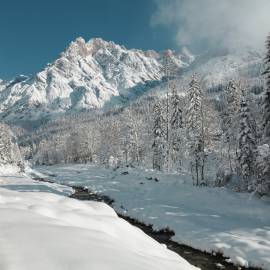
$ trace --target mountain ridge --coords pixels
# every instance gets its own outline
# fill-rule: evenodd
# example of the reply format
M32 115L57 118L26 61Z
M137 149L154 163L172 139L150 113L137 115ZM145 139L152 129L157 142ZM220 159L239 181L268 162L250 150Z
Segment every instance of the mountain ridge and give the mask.
M210 88L223 83L228 79L242 73L246 78L250 79L259 73L259 68L262 56L254 51L244 50L230 54L225 52L218 55L210 55L194 56L185 47L180 52L169 50L158 52L151 50L145 51L134 49L128 49L111 41L106 41L100 38L93 38L87 42L80 36L68 46L59 56L56 60L49 64L42 70L31 77L21 76L9 82L0 81L0 113L3 119L8 121L15 120L37 120L54 114L93 109L120 104L132 97L139 96L154 85L161 83L164 76L164 71L168 63L181 73L181 83L186 84L189 77L193 72L201 74L205 87Z

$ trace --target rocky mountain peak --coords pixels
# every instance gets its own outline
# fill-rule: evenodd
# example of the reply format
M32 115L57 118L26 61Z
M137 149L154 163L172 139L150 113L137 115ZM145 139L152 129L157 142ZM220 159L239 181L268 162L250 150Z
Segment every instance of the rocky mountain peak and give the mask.
M85 109L100 108L117 104L122 104L128 100L143 94L147 90L157 84L162 85L162 78L164 74L164 68L169 62L175 70L180 71L175 74L185 74L185 78L181 76L181 83L188 80L191 73L195 72L201 75L206 85L214 86L223 83L223 81L240 72L248 77L255 72L261 59L257 54L239 53L223 56L216 56L194 57L186 48L178 52L170 50L159 53L153 50L145 51L134 49L129 50L122 46L110 41L105 41L100 38L94 38L87 42L83 38L79 37L71 43L57 59L35 75L29 78L21 77L8 83L0 81L0 116L8 120L20 118L26 121L56 114Z
M81 36L74 41L73 40L70 44L61 55L62 57L66 57L69 59L71 59L81 57L85 57L89 54L89 50L85 41Z

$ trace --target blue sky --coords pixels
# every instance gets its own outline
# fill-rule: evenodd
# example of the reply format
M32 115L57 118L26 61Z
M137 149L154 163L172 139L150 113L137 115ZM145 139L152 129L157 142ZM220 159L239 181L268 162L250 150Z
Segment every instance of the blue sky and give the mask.
M78 36L82 36L87 40L93 37L100 37L106 40L111 40L124 45L129 48L153 49L160 50L173 47L174 43L168 27L163 25L151 26L151 17L156 8L156 2L153 0L1 0L0 29L0 79L9 79L20 74L33 74L43 68L46 63L53 61L64 48L73 40Z
M1 0L0 9L0 79L10 79L21 74L27 75L36 73L44 67L48 62L52 62L68 45L71 41L80 36L88 40L95 36L124 45L129 48L164 50L170 48L175 49L185 45L193 52L197 53L222 47L228 49L250 46L263 49L266 36L270 29L270 0L139 0Z

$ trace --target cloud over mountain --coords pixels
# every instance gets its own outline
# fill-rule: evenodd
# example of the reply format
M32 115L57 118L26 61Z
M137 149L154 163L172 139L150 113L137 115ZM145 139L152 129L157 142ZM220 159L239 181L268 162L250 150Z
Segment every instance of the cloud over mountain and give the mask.
M178 45L194 45L203 44L215 46L222 46L229 48L243 46L251 46L259 48L263 47L265 38L270 29L270 18L269 14L270 8L270 0L178 0L153 0L157 3L157 8L152 18L152 25L163 25L171 27L175 30L175 40Z

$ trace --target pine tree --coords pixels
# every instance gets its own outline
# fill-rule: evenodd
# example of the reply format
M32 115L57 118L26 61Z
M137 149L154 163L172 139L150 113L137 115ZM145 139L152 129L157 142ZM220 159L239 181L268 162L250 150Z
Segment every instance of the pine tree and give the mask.
M182 132L181 132L183 128L183 119L182 104L181 99L179 95L176 90L176 87L174 87L172 92L171 101L171 118L170 122L171 134L171 142L172 146L173 158L174 163L179 163L177 164L178 166L176 167L180 168L181 164L180 156L181 146Z
M159 100L155 103L154 110L154 125L153 129L154 141L152 146L153 150L153 168L155 169L162 170L164 164L164 160L166 155L166 134L164 130L164 127L166 123L163 113L162 105L160 101Z
M240 168L240 173L242 177L242 182L240 188L242 190L248 190L250 184L253 176L254 177L255 172L256 152L256 142L252 130L251 118L250 113L244 96L241 101L240 108L240 125L238 143L238 160Z
M186 126L188 133L188 138L190 142L190 153L193 158L191 162L191 168L193 175L195 169L195 183L197 186L202 182L204 182L204 163L205 159L204 146L204 142L205 140L204 133L202 103L203 102L202 95L201 87L195 75L193 75L191 81L189 85L188 100L188 105L186 113Z
M19 166L22 166L23 164L18 146L16 142L16 140L9 126L3 123L0 123L0 165L3 164L11 164Z
M270 149L269 145L265 144L263 145L258 147L258 153L256 162L257 176L254 180L252 189L262 195L268 194L269 196L270 192Z
M182 128L183 126L183 120L181 99L180 95L177 92L175 88L174 88L172 92L171 103L172 112L171 121L171 127L173 130L177 130Z
M228 145L227 150L228 148L227 153L229 161L230 167L231 172L233 172L233 164L234 156L235 151L233 151L233 147L236 146L237 136L237 129L238 120L237 122L238 113L240 108L241 94L240 84L233 80L231 80L225 89L224 94L224 109L222 113L222 117L224 140L227 145Z
M264 137L267 142L270 142L270 33L267 39L266 44L267 53L264 61L265 65L265 70L263 74L264 75L265 75L266 84L264 98L264 106L263 123Z
M131 164L136 163L134 164L139 165L140 159L140 145L141 143L140 132L142 128L142 121L141 117L137 116L135 112L136 111L131 109L133 108L128 108L125 112L123 118L123 123L122 132L121 136L123 137L124 150L125 158L125 162L127 163L130 161Z
M186 115L186 126L189 131L189 134L193 133L193 137L200 133L202 121L201 120L202 99L202 94L201 87L195 75L193 75L191 81L189 85L188 96L188 101Z
M263 132L263 145L259 147L260 151L258 151L257 163L257 176L256 181L254 185L254 189L261 194L269 194L270 192L270 134L270 33L266 41L266 50L267 48L266 56L264 60L265 68L263 74L265 77L265 82L263 114L263 124L262 128ZM267 149L267 151L262 151L263 149Z
M174 61L173 58L173 54L171 50L169 50L165 52L163 60L163 66L162 70L164 74L165 80L167 84L166 87L166 97L165 102L166 100L165 109L166 107L165 116L165 123L166 121L165 130L165 140L166 142L164 146L165 148L165 165L164 163L167 172L169 172L171 168L172 163L171 165L172 151L173 151L172 147L171 120L171 99L172 89L175 88L175 83L173 79L177 73L178 69L178 67Z

